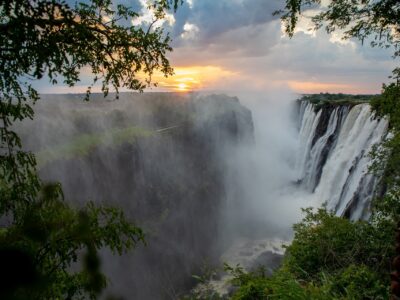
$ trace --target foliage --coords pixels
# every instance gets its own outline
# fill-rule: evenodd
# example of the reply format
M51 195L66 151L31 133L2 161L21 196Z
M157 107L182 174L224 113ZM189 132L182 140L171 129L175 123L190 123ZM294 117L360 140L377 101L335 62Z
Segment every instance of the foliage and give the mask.
M317 287L312 283L305 285L298 280L289 272L284 268L282 268L276 272L270 277L266 277L262 269L247 273L243 271L240 267L230 268L226 269L233 275L232 283L239 288L237 290L233 295L231 299L238 300L245 300L252 299L256 300L269 299L316 299L334 299L325 286L321 287Z
M41 185L35 175L35 159L33 155L20 150L21 142L18 135L10 128L14 121L33 117L33 110L28 100L34 102L40 98L37 91L33 89L30 80L40 79L47 76L53 84L57 84L57 78L62 76L64 83L73 86L79 79L80 71L84 68L89 68L94 77L93 82L101 81L103 93L107 94L110 85L118 91L119 86L141 91L150 82L152 73L159 68L166 76L172 74L172 70L165 56L166 52L172 50L169 45L170 40L168 35L164 36L161 28L144 30L140 27L129 25L132 19L139 17L138 13L123 5L118 5L115 9L110 0L94 0L88 3L78 3L72 8L64 1L36 0L32 1L15 0L11 1L0 1L0 146L2 150L0 158L0 174L4 181L0 193L5 195L0 206L0 213L8 213L27 201L32 202ZM178 4L178 0L155 0L150 3L155 11L155 21L163 19L165 10ZM143 82L137 78L138 72L148 75ZM88 87L87 98L91 91Z
M231 283L235 286L240 287L237 292L233 295L232 299L264 299L267 295L267 283L265 279L265 271L262 267L253 272L246 273L243 268L238 265L236 267L232 267L225 263L225 270L233 276L233 279L231 279Z
M294 225L295 236L291 245L287 248L286 263L289 271L299 278L306 280L315 280L314 276L324 271L334 272L344 267L353 264L359 265L363 264L378 272L384 274L389 267L388 263L393 254L394 237L391 231L382 231L381 228L375 227L364 221L352 222L348 219L337 217L323 209L319 209L316 213L309 208L303 210L306 214L301 223Z
M371 171L380 176L381 185L383 190L386 191L392 190L398 187L400 182L399 174L400 160L400 135L394 131L385 141L375 146L370 154L373 159L373 162L371 166Z
M370 268L362 264L358 265L352 264L347 267L343 268L337 275L332 278L330 290L331 289L332 293L339 295L344 295L348 299L373 299L386 298L388 293L388 287L386 281L381 278L380 274L374 271Z
M201 271L201 275L194 275L192 276L198 283L195 288L190 291L190 294L183 297L182 300L198 300L202 299L213 300L219 300L223 299L218 293L215 288L211 281L217 276L217 270L210 267L206 262Z
M240 268L228 268L233 277L232 283L240 288L234 293L232 299L373 299L388 299L388 288L387 279L390 268L389 261L394 252L394 246L393 227L377 225L372 226L368 223L363 221L354 222L334 215L322 208L315 212L311 209L304 209L305 216L303 220L294 226L295 236L291 245L287 249L282 267L270 277L266 277L262 271L246 273Z
M400 129L400 87L397 83L392 83L387 85L383 85L382 94L372 99L371 104L372 107L378 116L383 117L387 116L390 120L390 124L392 129L399 131Z
M140 15L125 5L114 6L111 0L97 0L78 2L73 6L62 0L0 0L0 216L2 223L0 234L0 257L2 268L0 295L1 299L50 299L95 298L107 283L100 271L100 262L96 252L104 246L119 254L134 247L137 243L143 241L143 232L126 220L121 212L116 209L88 204L85 208L76 209L64 203L61 188L57 185L43 185L37 175L35 155L22 150L21 140L13 128L14 123L34 116L32 105L39 99L38 92L31 86L31 81L47 77L52 85L61 80L70 87L79 81L81 70L89 71L93 76L93 84L100 82L105 96L111 87L117 91L121 87L140 91L151 83L151 76L156 69L167 76L173 73L165 54L171 50L169 36L164 34L161 27L155 28L154 23L164 18L166 10L177 7L179 0L153 0L148 3L154 14L154 22L147 29L130 24ZM135 133L130 132L116 132L117 139L123 139ZM78 262L83 262L83 270L79 271ZM85 93L88 100L91 87Z
M372 37L371 46L387 47L394 47L394 57L400 57L400 2L391 0L342 0L338 1L329 1L326 7L321 7L312 18L315 28L318 29L325 26L326 32L331 33L337 30L344 30L343 36L345 39L356 38L364 42L368 37ZM282 14L281 18L284 23L286 32L291 38L294 34L297 23L300 17L304 11L311 8L315 10L321 6L321 0L286 0L286 5L284 10L277 11L276 14Z
M310 299L314 300L337 299L387 299L387 285L376 277L376 273L363 266L350 266L336 276L330 276L323 273L320 274L319 282L305 281L297 279L289 272L283 268L276 272L270 277L261 277L254 273L246 273L247 280L239 285L237 290L233 295L231 299L238 300L244 300L281 299L306 300ZM239 277L234 278L239 280Z
M376 211L370 222L362 221L355 222L334 215L323 209L319 209L315 212L311 209L304 209L305 217L299 224L294 225L295 235L293 242L287 249L284 266L296 279L329 289L329 293L340 299L386 299L388 295L388 274L390 270L390 262L395 252L394 231L395 227L393 223L379 217Z
M400 178L399 174L400 166L400 85L394 83L387 85L383 85L382 94L374 98L371 102L371 106L378 118L388 118L389 122L389 128L390 132L386 140L379 145L376 146L371 153L373 160L371 170L380 176L383 190L388 192L388 195L376 202L380 202L384 203L389 202L393 202L388 199L391 195L395 195L400 186ZM393 206L391 209L395 212L398 206ZM400 210L396 211L400 214ZM381 211L382 207L378 210Z
M335 106L347 105L351 107L355 105L364 103L368 103L376 96L372 95L357 95L338 93L339 94L322 93L317 94L306 94L301 97L298 101L306 101L314 104L314 110L317 111L326 105Z
M16 299L43 299L84 298L88 294L91 298L95 298L105 285L106 280L100 270L100 262L96 251L105 246L109 247L114 253L120 254L133 247L139 242L145 242L142 231L127 221L120 210L103 206L96 206L90 202L83 208L78 210L70 207L60 197L60 185L49 185L44 188L34 205L21 217L22 223L13 225L2 231L0 238L0 258L2 266L6 265L10 267L10 273L1 282L1 290L0 295L5 298ZM33 273L27 277L25 282L20 282L20 277L24 272L25 268L15 269L21 256L28 261L33 262ZM83 270L70 273L70 267L79 260L83 260L84 264Z
M338 104L349 103L356 103L354 104L368 102L375 96L373 95L360 95L344 94L340 93L336 94L325 93L321 93L319 94L307 94L302 96L301 99L302 100L308 101L314 104L323 103L334 103Z

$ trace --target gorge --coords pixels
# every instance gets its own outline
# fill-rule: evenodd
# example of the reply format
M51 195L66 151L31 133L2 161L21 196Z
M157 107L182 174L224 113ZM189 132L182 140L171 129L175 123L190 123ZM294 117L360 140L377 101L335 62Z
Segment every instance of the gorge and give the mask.
M26 121L18 126L26 148L37 153L40 174L44 181L61 181L66 199L78 206L90 200L122 207L128 218L144 229L147 244L122 257L113 257L107 251L102 253L103 266L112 283L108 293L132 299L176 299L197 283L191 275L203 273L204 266L219 266L222 259L249 267L271 261L271 254L282 254L279 244L292 238L291 225L300 219L300 207L320 206L326 201L327 208L351 219L367 218L371 199L376 191L376 177L367 172L371 159L368 155L373 146L385 137L387 130L387 120L375 118L367 103L331 101L314 103L307 100L293 101L293 95L278 100L273 96L246 96L239 98L220 95L157 93L122 94L120 100L114 102L97 95L88 103L81 102L79 95L45 95L36 107L37 115L34 121Z

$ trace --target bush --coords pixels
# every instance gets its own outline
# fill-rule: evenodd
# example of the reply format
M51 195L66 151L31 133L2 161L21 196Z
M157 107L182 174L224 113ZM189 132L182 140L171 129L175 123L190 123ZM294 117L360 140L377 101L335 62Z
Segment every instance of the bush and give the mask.
M236 300L253 299L322 299L388 299L390 262L394 254L394 232L390 222L377 221L372 223L361 221L353 222L347 219L336 216L323 208L316 211L309 208L304 210L305 216L302 221L294 226L295 235L292 244L287 249L282 267L270 277L265 277L264 273L260 271L249 273L244 272L241 268L227 268L233 277L232 283L239 288L231 298Z
M355 265L353 264L343 270L333 278L331 290L335 293L345 295L345 298L350 299L382 299L387 297L389 285L379 277L379 275L368 267L363 265Z
M316 213L311 209L304 209L306 215L301 223L294 225L295 235L294 239L291 245L287 248L287 252L284 263L291 273L301 280L316 280L321 272L325 272L332 273L350 265L363 265L368 266L385 277L389 266L390 259L394 253L394 246L393 233L389 226L384 230L380 227L374 226L364 221L353 222L347 219L335 216L324 209L319 209Z

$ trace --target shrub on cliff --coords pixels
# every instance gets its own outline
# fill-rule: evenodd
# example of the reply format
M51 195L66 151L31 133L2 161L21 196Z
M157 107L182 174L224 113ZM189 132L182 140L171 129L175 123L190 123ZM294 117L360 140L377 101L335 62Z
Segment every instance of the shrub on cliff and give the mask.
M240 269L231 269L231 273L234 277L233 282L238 288L231 299L322 299L387 299L389 294L388 275L390 268L390 259L394 253L394 246L393 227L380 224L372 225L363 221L353 222L347 219L338 217L324 209L320 209L315 212L311 209L304 209L305 215L302 221L294 226L295 236L291 245L287 249L282 267L269 278L257 272L247 273Z

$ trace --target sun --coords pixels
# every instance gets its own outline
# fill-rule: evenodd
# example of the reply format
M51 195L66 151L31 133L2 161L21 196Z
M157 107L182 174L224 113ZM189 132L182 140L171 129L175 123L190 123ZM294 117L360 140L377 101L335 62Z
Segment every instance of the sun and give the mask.
M188 88L189 88L187 84L183 83L179 83L177 86L177 91L183 92L188 90Z

